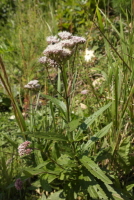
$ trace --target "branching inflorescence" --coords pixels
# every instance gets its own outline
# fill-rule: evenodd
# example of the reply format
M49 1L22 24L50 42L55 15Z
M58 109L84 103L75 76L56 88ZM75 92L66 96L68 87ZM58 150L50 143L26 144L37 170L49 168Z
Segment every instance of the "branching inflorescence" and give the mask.
M58 67L61 63L65 61L71 57L73 53L75 48L78 44L82 44L86 42L85 38L77 36L74 36L70 33L66 31L63 31L58 33L58 36L50 36L46 38L48 45L44 51L43 52L44 56L39 59L39 62L45 64L46 64L50 67Z

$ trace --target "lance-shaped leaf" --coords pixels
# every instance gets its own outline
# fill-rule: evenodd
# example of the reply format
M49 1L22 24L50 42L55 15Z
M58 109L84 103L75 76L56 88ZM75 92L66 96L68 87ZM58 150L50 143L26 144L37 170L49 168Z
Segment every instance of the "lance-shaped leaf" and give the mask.
M95 162L88 157L87 156L83 156L80 160L80 161L89 172L97 178L104 182L104 183L108 184L112 184L112 182L105 174Z
M105 136L111 127L112 125L112 123L109 124L95 134L93 135L83 147L83 151L89 150L87 149L89 148L99 139Z
M80 128L83 130L87 129L97 118L99 116L108 108L111 106L111 103L109 103L103 107L96 112L85 120L81 125Z
M48 140L59 141L67 141L67 139L64 135L60 134L56 134L55 132L36 132L32 133L30 132L26 132L25 135L28 135L30 137L39 138L43 138ZM23 133L17 133L17 135L21 135Z
M42 96L48 99L56 105L63 114L66 118L67 113L67 109L65 103L64 102L52 97L47 95L44 95Z

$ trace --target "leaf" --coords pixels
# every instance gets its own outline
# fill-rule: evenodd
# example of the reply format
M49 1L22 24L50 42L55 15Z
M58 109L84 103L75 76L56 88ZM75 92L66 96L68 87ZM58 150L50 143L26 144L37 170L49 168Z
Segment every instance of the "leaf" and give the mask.
M100 184L99 184L93 175L84 169L83 173L79 178L80 185L83 190L81 191L85 190L83 191L88 191L88 192L91 198L92 197L93 199L97 199L99 198L101 200L101 199L106 200L108 200L108 198L103 189L102 188L102 181L100 186Z
M80 160L80 161L86 168L86 170L87 168L89 172L97 178L104 182L104 183L111 184L112 184L112 182L105 174L94 161L92 161L89 157L85 156L83 156Z
M36 165L39 165L44 163L44 161L42 157L41 152L38 150L34 150L34 153Z
M105 30L104 29L102 18L102 17L99 10L98 6L97 5L96 11L98 19L98 21L101 31Z
M85 120L81 125L80 127L82 130L86 130L96 119L98 116L102 114L105 110L111 106L111 103L109 103L103 107L96 112Z
M40 181L42 189L46 191L51 192L52 190L52 189L49 184L47 180L46 180L44 175L43 174L40 178Z
M126 186L127 191L129 191L134 188L134 184L131 184Z
M52 97L47 95L43 95L44 97L48 99L56 105L64 115L66 118L67 110L66 106L64 102Z
M62 195L62 191L64 190L60 190L60 191L54 193L50 195L47 199L50 200L65 200L64 196L63 198Z
M96 185L89 185L88 190L88 191L90 195L93 199L98 199L99 197L99 200L102 200L100 199L104 200L108 200L108 198L103 190L100 186L99 184L94 184Z
M112 126L112 122L106 126L91 137L90 141L89 139L88 142L83 146L82 150L85 151L89 149L87 148L89 148L99 139L105 136L111 127Z
M32 132L34 133L29 132L25 132L25 135L28 135L30 137L39 138L43 138L48 140L59 141L67 141L67 138L63 135L61 133L61 135L54 132ZM17 135L21 135L21 133L17 133Z
M1 133L7 140L13 147L17 148L18 146L18 144L5 134Z
M80 124L80 120L82 119L74 119L76 120L72 120L68 125L69 125L69 131L71 132L75 130Z
M130 156L129 156L131 144L130 141L131 137L126 137L128 138L124 138L121 143L118 151L119 158L120 160L123 164L124 166L125 164L125 166L130 164L129 159Z
M128 200L129 199L126 195L121 192L123 191L119 192L114 189L114 188L107 184L105 184L108 190L108 191L112 193L112 198L113 196L114 200Z
M46 196L43 194L42 193L41 200L46 200Z

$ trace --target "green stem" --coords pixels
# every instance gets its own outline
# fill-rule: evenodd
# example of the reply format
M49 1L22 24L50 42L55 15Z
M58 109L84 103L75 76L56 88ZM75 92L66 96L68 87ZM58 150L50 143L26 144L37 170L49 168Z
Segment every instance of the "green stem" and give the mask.
M65 88L65 93L64 98L66 102L67 112L67 121L69 124L70 120L70 100L67 89L67 77L65 68L62 64L61 68L61 72L63 80L64 90Z

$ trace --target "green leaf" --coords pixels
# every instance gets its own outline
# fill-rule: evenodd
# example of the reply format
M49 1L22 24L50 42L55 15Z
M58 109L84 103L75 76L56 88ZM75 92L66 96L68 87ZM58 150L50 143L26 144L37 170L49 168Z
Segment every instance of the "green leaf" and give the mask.
M118 152L117 151L119 158L121 163L122 162L124 166L125 164L125 166L130 164L129 159L130 155L129 157L130 152L131 142L130 141L131 137L126 137L128 138L124 138L121 142Z
M48 140L59 141L67 141L67 138L63 135L61 133L61 135L54 132L32 132L34 133L29 132L25 132L25 135L28 135L30 137L39 138L43 138ZM17 133L17 135L21 135L21 133Z
M108 198L103 190L100 186L99 184L94 184L96 185L89 185L88 190L88 191L90 195L93 199L98 199L99 197L99 200L102 200L100 199L104 200L108 200Z
M99 116L107 109L111 106L111 103L109 103L103 107L96 112L85 120L81 125L80 128L83 130L87 129L97 118Z
M65 200L64 196L63 198L62 195L62 191L64 190L60 190L60 191L54 193L50 195L47 199L50 200Z
M85 151L89 149L87 148L89 148L99 139L105 136L108 132L112 125L112 122L106 126L91 137L89 141L88 139L88 142L83 146L82 150Z
M134 184L131 184L126 186L127 191L129 191L134 188Z
M85 156L83 156L80 160L80 161L86 168L89 172L97 178L104 182L104 183L111 184L112 184L112 182L105 174L94 161L92 161L89 157Z
M79 178L79 183L82 189L86 191L87 190L91 198L92 197L94 199L100 199L107 200L108 198L103 189L102 188L102 181L101 183L101 187L93 175L84 169L83 173Z
M42 193L41 200L46 200L46 196L43 194Z
M52 189L49 184L47 180L46 180L44 175L43 174L40 178L40 181L42 189L46 191L51 192L52 190Z
M42 157L41 152L38 150L34 150L34 153L36 165L43 164L44 162L43 158Z
M56 105L64 115L66 118L67 110L66 106L64 102L52 97L47 95L43 95L44 97L48 99Z
M37 188L41 187L41 185L40 180L36 180L38 181L33 182L31 185Z
M75 130L80 124L80 120L82 119L74 119L76 120L72 120L68 125L69 125L69 131L71 132Z
M102 17L99 10L98 6L97 5L96 11L98 19L98 21L101 31L105 30L104 29Z
M128 200L129 199L125 194L124 195L122 191L118 192L120 191L117 192L114 188L107 184L105 184L108 190L108 191L112 193L112 196L114 200Z
M13 147L17 148L18 146L19 145L15 142L9 137L5 134L1 133L7 140Z

